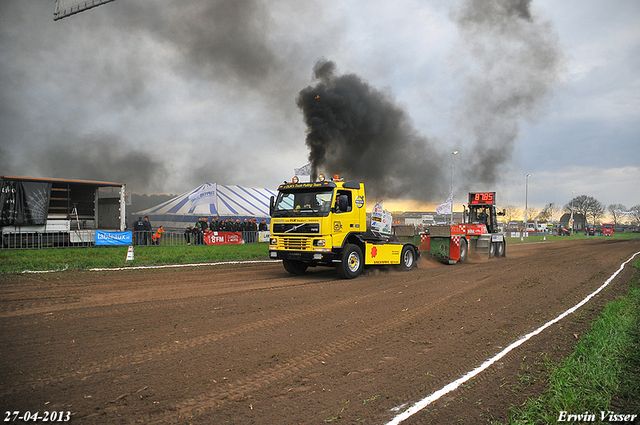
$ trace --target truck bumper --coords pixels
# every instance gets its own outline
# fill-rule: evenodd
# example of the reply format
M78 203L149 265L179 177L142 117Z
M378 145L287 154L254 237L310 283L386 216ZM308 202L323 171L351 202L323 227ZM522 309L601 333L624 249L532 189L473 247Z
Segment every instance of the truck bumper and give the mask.
M340 256L333 252L321 252L277 250L269 250L269 257L272 259L284 260L301 261L310 265L314 264L322 264L331 265L334 261L340 261Z

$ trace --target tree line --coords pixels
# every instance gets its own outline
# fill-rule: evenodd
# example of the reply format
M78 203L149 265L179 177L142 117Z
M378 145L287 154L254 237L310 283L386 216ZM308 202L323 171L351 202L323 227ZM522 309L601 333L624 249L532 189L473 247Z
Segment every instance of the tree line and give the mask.
M580 195L572 199L563 206L553 203L548 203L540 210L531 207L527 209L527 221L532 221L536 219L540 222L545 222L552 221L552 217L560 212L567 213L581 214L589 223L600 223L606 219L616 225L623 224L640 224L640 204L634 206L629 208L621 204L611 204L606 206L592 196ZM507 206L505 209L505 221L509 222L521 220L524 215L523 210L513 206Z

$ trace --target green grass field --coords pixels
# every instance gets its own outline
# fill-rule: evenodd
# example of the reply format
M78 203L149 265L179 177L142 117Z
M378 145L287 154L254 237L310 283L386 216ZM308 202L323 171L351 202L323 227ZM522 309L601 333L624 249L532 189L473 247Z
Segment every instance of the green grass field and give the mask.
M140 246L134 248L134 261L126 262L128 246L100 246L88 248L60 248L44 249L0 250L0 273L20 273L24 271L77 270L96 268L110 268L132 266L144 266L176 264L208 263L212 262L245 260L268 259L268 243L255 243L254 244L226 245L158 246Z
M582 232L571 236L555 236L551 235L541 236L530 236L523 238L517 237L513 238L508 236L506 238L508 244L528 243L550 241L548 242L556 241L579 240L587 240L607 238L623 239L640 237L640 233L621 233L610 236L585 236Z

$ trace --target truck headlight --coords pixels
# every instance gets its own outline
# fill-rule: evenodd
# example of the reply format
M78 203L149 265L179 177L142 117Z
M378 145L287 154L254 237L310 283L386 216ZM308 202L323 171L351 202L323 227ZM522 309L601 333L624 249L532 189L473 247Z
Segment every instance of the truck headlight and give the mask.
M277 245L277 238L270 238L270 245Z
M313 242L313 246L320 247L324 247L326 243L327 242L323 239L315 239Z

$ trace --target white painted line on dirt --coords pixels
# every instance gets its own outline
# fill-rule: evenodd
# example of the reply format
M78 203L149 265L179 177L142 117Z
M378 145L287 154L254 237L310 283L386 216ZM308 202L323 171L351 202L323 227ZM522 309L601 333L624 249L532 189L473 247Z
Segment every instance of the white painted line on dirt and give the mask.
M133 266L127 267L105 268L95 268L87 269L90 271L110 271L133 270L150 269L173 268L187 267L208 266L212 266L230 264L242 264L263 263L267 263L276 262L279 260L248 260L244 261L228 261L224 262L202 263L178 264L168 265L146 266Z
M20 273L26 274L29 274L48 273L64 271L68 269L68 265L64 265L66 266L62 269L48 270L43 270L39 271L35 270L25 270Z
M453 391L488 368L511 351L552 325L558 322L584 305L591 299L600 292L624 269L625 265L634 259L640 252L636 252L631 258L624 262L616 272L602 285L579 303L559 316L543 325L507 347L490 359L486 361L480 366L423 399L419 401L402 413L393 418L387 425L396 425L407 419L420 411L449 392Z

